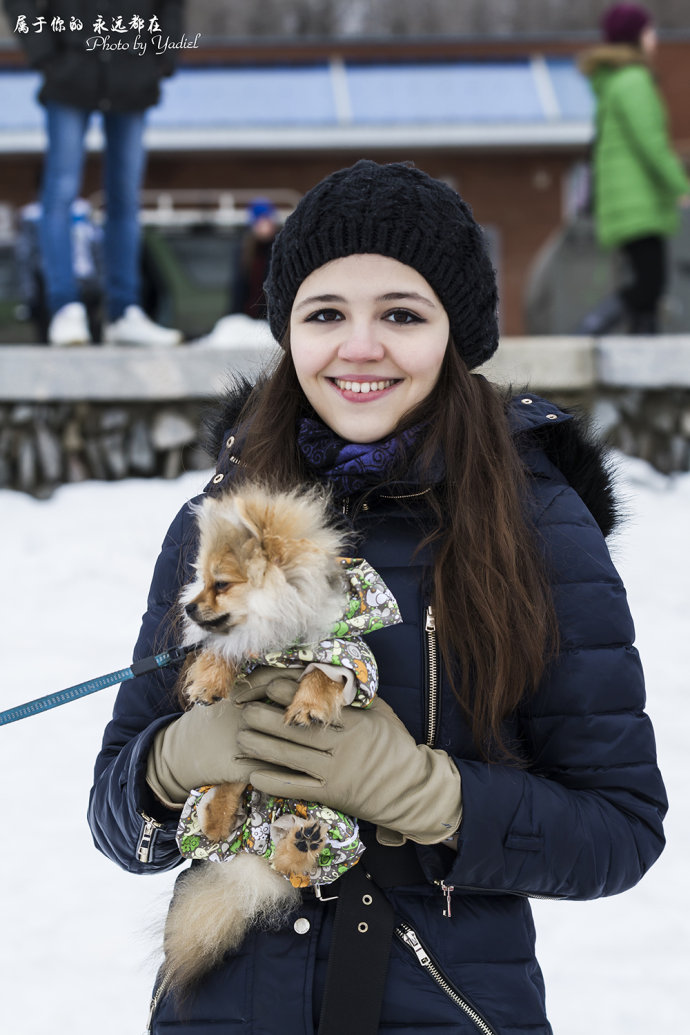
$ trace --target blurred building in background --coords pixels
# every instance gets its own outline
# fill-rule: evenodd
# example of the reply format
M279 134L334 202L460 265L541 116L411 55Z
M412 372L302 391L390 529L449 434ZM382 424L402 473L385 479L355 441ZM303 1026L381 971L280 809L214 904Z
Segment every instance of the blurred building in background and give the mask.
M592 40L587 34L506 38L389 37L385 39L205 40L202 33L197 47L185 49L177 77L165 83L162 104L151 112L147 134L149 158L143 216L146 226L144 259L149 310L162 322L182 328L188 338L203 334L226 312L232 245L247 224L246 204L258 194L270 198L284 216L303 192L330 171L366 156L381 161L410 160L460 189L487 230L499 275L502 331L506 334L567 333L613 280L612 260L597 251L586 212L587 162L592 132L592 101L587 83L576 69L576 53ZM36 93L39 76L27 70L12 40L0 53L0 206L7 206L5 225L12 225L12 213L33 200L44 144ZM662 88L671 113L672 135L680 153L690 157L690 109L687 104L687 68L690 61L690 30L661 38ZM676 286L690 270L690 227L685 227L678 244L666 330L690 330L690 315ZM84 191L98 213L100 134L93 128ZM12 245L10 232L0 242L1 291L12 293L6 266ZM0 299L0 323L12 308ZM1 340L14 339L0 325Z
M673 244L672 276L661 329L685 334L652 340L564 338L618 279L613 258L597 249L589 208L593 103L588 84L577 69L577 55L599 38L595 26L606 0L427 0L259 0L203 0L187 7L186 45L176 77L164 83L162 103L150 112L146 141L149 160L142 199L144 304L149 314L204 346L169 350L153 371L149 359L103 349L46 351L1 346L40 341L17 276L18 231L36 199L45 142L36 96L40 76L28 70L10 29L0 28L0 483L45 496L65 480L177 474L209 462L199 442L200 413L231 367L252 376L268 344L251 339L245 322L231 343L224 332L237 317L229 293L234 261L257 198L267 199L282 221L306 190L328 173L366 156L380 161L409 160L460 189L484 225L499 275L504 343L497 368L487 373L500 384L528 385L559 403L583 408L610 443L665 470L690 470L690 209ZM690 157L690 108L687 104L690 28L687 0L658 0L660 87L669 108L673 145L687 162ZM102 211L99 122L91 128L83 192L97 230Z

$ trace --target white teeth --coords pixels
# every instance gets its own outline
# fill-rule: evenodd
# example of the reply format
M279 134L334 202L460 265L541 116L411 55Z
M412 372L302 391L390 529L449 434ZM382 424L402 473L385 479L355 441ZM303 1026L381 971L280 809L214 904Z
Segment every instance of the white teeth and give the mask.
M394 384L394 380L383 380L376 382L356 382L342 380L335 378L333 380L338 388L345 391L351 391L357 393L365 394L384 390Z

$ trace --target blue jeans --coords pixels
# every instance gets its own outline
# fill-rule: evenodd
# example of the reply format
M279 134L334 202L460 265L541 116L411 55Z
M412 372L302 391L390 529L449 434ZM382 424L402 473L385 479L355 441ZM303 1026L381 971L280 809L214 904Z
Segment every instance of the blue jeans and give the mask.
M143 138L145 116L143 112L103 114L105 145L103 157L106 216L104 236L105 293L107 300L107 320L112 321L121 316L126 306L139 303L140 286L139 279L139 193L145 165ZM41 200L42 210L40 237L43 269L48 307L51 315L64 305L80 299L73 267L70 206L80 191L85 155L85 135L92 112L50 102L46 107L48 145L45 159Z

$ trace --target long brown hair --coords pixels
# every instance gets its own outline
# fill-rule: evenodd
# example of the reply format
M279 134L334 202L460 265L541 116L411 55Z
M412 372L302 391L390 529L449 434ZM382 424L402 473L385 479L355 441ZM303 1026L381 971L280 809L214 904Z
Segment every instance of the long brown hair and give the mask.
M506 412L509 396L478 374L471 374L450 341L435 388L420 405L405 415L397 430L421 423L424 429L415 459L420 471L431 470L437 457L444 457L445 479L426 494L434 514L434 526L420 545L434 544L433 600L439 644L450 683L470 722L475 746L489 760L519 760L515 745L507 743L504 722L527 692L536 689L550 654L557 648L557 625L544 565L526 511L529 489L524 467L511 435ZM240 421L248 431L243 452L244 469L253 476L290 486L306 478L295 439L298 421L310 408L300 387L286 340L283 354L271 374L252 394Z

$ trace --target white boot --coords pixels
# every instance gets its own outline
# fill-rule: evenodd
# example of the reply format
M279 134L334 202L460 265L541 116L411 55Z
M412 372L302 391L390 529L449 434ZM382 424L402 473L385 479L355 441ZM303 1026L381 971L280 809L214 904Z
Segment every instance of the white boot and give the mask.
M87 344L91 342L91 338L85 306L79 302L73 302L63 306L55 313L50 322L47 335L49 344L58 347Z
M162 327L151 320L138 305L129 305L119 319L105 326L103 334L103 341L108 344L123 345L156 346L173 346L179 344L182 339L181 331Z

